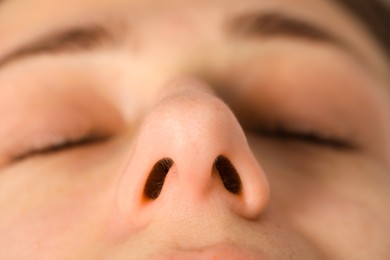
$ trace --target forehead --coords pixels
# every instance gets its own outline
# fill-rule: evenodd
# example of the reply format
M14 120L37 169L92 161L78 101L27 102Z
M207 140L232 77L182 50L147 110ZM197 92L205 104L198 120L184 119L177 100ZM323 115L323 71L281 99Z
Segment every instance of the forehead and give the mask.
M212 25L219 24L220 20L238 13L253 10L285 10L299 17L305 17L324 28L328 26L334 27L335 20L341 30L351 31L344 13L329 0L275 0L271 1L263 0L163 0L62 0L55 1L47 0L29 0L23 1L5 0L0 6L0 35L2 39L18 38L21 34L28 39L30 34L39 34L43 31L53 29L52 27L61 26L67 23L72 23L104 16L125 17L133 23L140 23L149 20L169 19L173 17L179 17L196 22L201 20L213 21L211 28L216 28ZM328 21L333 21L331 26ZM321 12L321 17L317 14ZM7 42L3 42L4 47Z
M161 24L163 20L176 24L178 30L183 25L201 26L203 30L220 30L224 20L246 12L257 11L271 11L278 10L309 21L351 43L365 56L373 58L376 68L388 63L379 55L375 53L375 43L351 16L335 4L335 0L239 0L116 0L28 0L22 1L6 0L0 3L0 37L2 41L0 48L0 55L19 42L27 41L36 36L61 26L65 26L69 24L108 17L125 18L125 23L133 24L136 29L140 24L151 23L152 27L147 27L153 29L153 25ZM148 30L142 34L148 34ZM200 37L193 40L201 40Z
M157 10L166 12L170 10L174 12L182 11L190 9L194 10L211 9L220 12L227 12L232 9L241 8L277 8L297 10L317 11L321 11L329 17L335 10L331 0L275 0L271 1L263 0L243 0L239 1L235 0L145 0L60 0L56 1L44 0L28 0L24 1L4 0L0 2L0 17L17 16L17 18L24 20L33 18L45 20L54 17L58 19L65 16L89 13L110 12L138 10Z

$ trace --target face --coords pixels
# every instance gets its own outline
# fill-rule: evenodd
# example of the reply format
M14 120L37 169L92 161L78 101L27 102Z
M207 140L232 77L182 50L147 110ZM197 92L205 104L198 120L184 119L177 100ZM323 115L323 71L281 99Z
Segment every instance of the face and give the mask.
M379 46L361 24L332 1L320 0L231 1L227 0L189 1L85 0L37 1L6 1L0 5L0 206L0 259L205 259L209 258L260 259L390 259L390 203L390 125L389 66Z

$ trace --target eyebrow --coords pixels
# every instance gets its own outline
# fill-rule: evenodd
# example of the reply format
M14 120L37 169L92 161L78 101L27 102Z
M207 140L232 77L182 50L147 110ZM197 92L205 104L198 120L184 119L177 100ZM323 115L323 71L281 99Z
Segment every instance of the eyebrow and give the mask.
M360 54L356 53L353 47L342 39L327 31L309 22L288 15L283 13L273 11L275 12L269 12L261 13L255 12L251 13L247 13L237 17L227 24L227 34L240 38L253 38L261 37L268 38L285 37L314 42L325 43L331 44L346 50L354 54L354 56L360 56Z
M107 23L97 23L68 27L48 33L19 47L7 54L2 59L0 56L0 69L6 65L21 59L41 54L71 53L96 50L109 46L113 47L116 44L122 41L126 33L120 23L115 23L105 21ZM254 12L244 14L234 18L228 22L226 27L228 35L235 37L243 38L262 37L268 38L277 37L286 37L332 44L353 53L355 57L360 57L359 53L354 52L353 48L344 41L343 41L329 32L307 22L291 17L286 14L279 12L268 12L264 13Z
M109 27L98 24L89 24L85 25L80 25L54 31L44 35L24 45L9 53L2 58L0 58L0 68L18 60L30 57L35 55L51 53L51 54L60 53L72 53L85 51L89 51L110 46L114 46L118 41L121 34ZM116 26L116 28L121 28L120 26Z

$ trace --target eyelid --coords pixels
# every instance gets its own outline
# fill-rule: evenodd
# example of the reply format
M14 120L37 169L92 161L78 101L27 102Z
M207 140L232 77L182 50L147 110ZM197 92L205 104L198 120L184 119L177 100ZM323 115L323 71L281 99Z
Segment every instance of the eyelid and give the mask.
M271 127L262 127L254 128L252 127L248 129L250 131L265 137L273 138L286 141L297 141L304 142L310 144L319 146L332 148L340 150L351 150L349 151L357 150L359 147L350 140L348 139L336 136L332 136L332 134L325 133L325 131L315 130L299 130L287 127L282 125Z
M25 150L11 156L11 161L15 162L24 160L24 159L38 155L42 155L54 153L59 152L66 149L70 149L83 146L94 144L106 141L110 139L111 135L104 133L100 133L96 131L91 131L89 133L76 138L70 138L65 137L61 139L63 141L42 144L40 148L28 148Z
M49 145L60 145L68 141L73 141L88 136L113 136L128 128L128 123L123 117L121 112L112 100L93 89L79 84L66 84L63 86L56 86L54 82L49 86L40 86L37 84L26 84L22 86L22 91L14 90L10 95L6 95L1 98L6 103L0 103L0 114L2 115L3 121L0 127L0 138L2 138L0 149L0 163L7 164L14 158L19 157L25 153L32 151L41 151Z

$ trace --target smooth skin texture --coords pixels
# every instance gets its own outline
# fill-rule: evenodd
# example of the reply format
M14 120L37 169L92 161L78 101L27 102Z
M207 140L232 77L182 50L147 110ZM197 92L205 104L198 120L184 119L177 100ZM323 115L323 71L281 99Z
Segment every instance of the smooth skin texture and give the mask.
M359 22L333 2L324 0L222 0L177 1L85 0L58 1L40 0L10 1L0 3L0 210L0 259L141 259L226 257L264 259L390 259L390 79L390 67L381 48ZM174 163L167 174L160 195L153 200L144 195L145 183L155 163L164 158L171 158ZM240 192L235 194L225 188L213 164L218 155L224 155L236 169L242 183ZM302 30L302 22L318 29Z

